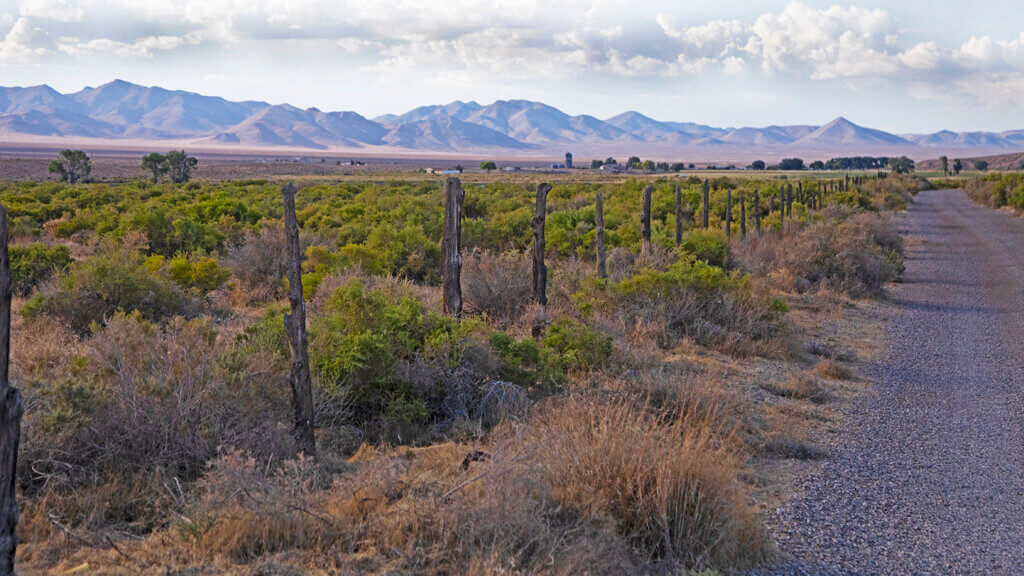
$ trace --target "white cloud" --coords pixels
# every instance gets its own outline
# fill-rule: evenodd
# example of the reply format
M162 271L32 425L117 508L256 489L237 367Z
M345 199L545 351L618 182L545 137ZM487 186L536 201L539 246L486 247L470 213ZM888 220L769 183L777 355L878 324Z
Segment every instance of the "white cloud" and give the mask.
M0 64L26 64L49 52L44 48L35 46L33 42L36 32L32 27L27 18L21 17L16 20L11 28L0 43Z
M119 56L152 58L154 51L163 51L172 50L190 42L185 37L169 36L151 36L138 39L131 43L127 43L104 38L94 39L84 42L72 37L61 38L58 44L59 50L75 57L79 57L99 52L106 52L113 53Z
M85 10L70 0L23 0L18 10L22 16L43 19L55 20L65 22L78 22L83 20L85 16Z

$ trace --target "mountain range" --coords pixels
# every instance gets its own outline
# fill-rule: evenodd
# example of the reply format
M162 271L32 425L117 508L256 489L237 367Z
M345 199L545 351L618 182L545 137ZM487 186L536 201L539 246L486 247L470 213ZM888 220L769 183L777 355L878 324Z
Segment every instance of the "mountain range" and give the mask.
M370 119L352 111L324 112L316 108L301 109L287 104L274 105L258 101L232 102L222 98L116 81L65 95L46 85L27 87L0 87L0 140L34 142L86 139L185 144L202 147L302 149L328 151L395 151L427 153L485 153L510 156L542 156L570 151L597 156L631 154L651 157L703 159L761 157L768 159L790 155L883 155L904 154L921 158L942 154L993 153L1024 150L1024 130L997 132L962 132L942 131L929 134L896 134L859 126L841 117L821 126L807 125L721 128L689 122L658 121L632 110L604 120L588 115L570 115L548 104L525 100L500 100L488 105L458 101L445 105L423 106L399 115L389 114Z

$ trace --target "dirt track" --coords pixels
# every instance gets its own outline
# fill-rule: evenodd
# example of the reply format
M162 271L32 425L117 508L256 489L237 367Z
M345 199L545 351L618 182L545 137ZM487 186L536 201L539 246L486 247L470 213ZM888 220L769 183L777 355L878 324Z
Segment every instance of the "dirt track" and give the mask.
M911 240L905 282L893 291L898 309L888 329L888 355L870 370L877 384L874 391L852 409L847 430L820 472L806 479L802 492L768 521L785 559L775 568L757 574L1024 574L1024 219L975 206L959 191L923 192L901 221L901 227Z

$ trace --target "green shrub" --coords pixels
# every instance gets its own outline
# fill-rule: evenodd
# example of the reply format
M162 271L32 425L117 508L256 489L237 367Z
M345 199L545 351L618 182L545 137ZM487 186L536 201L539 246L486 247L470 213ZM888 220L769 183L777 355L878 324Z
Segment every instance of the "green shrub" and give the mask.
M715 229L693 229L684 234L681 246L682 249L710 265L725 268L728 264L730 255L727 240L723 232Z
M91 323L102 323L116 312L138 311L146 320L156 321L183 313L185 300L176 286L147 269L137 244L129 240L122 243L103 242L95 254L81 261L71 264L66 275L60 277L54 288L46 293L38 293L25 305L24 314L29 317L45 314L60 318L79 333L87 332Z
M180 288L191 291L202 296L223 286L231 276L230 270L221 266L215 259L205 256L195 256L189 257L183 254L179 254L167 261L162 255L153 254L143 262L147 270L155 274L163 274L175 282Z
M602 369L606 366L613 349L613 341L610 336L597 332L585 324L564 318L548 327L543 342L544 346L558 353L562 358L568 368L588 370Z
M66 246L61 245L50 247L41 243L34 243L27 245L15 245L10 247L9 254L13 293L25 296L35 287L55 273L64 270L71 262L71 256L70 249Z

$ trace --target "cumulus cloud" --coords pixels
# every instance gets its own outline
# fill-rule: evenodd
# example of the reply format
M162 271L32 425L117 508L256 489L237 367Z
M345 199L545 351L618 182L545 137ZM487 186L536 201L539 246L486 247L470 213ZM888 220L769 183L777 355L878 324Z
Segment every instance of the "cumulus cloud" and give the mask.
M240 49L284 54L278 42L316 42L350 68L397 77L412 70L430 70L430 78L511 80L520 79L556 80L587 75L609 75L627 78L684 77L710 73L749 77L759 75L839 82L852 86L891 83L917 95L957 91L964 95L993 102L1010 101L1016 74L1024 74L1024 33L1008 40L977 35L959 46L947 46L934 39L910 42L904 37L902 24L885 9L852 5L820 8L792 0L780 10L744 18L690 22L678 3L665 0L659 10L638 10L626 0L449 0L426 3L403 0L120 0L20 0L17 19L0 48L0 62L27 61L50 52L76 58L103 52L122 57L150 58L201 42L208 51ZM53 20L77 23L60 25L65 35L70 26L74 35L41 45L30 44L33 34L28 18L37 24L59 26ZM108 13L118 14L118 28L102 27ZM146 31L132 38L130 30Z
M28 63L46 54L48 50L42 47L38 47L33 43L37 30L33 28L27 18L21 17L16 20L11 28L0 42L0 64L23 64Z
M85 10L70 0L23 0L19 8L19 12L22 16L40 19L47 19L65 22L78 22L83 20L85 16Z

